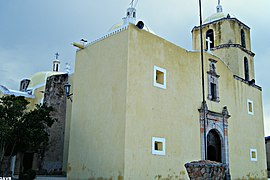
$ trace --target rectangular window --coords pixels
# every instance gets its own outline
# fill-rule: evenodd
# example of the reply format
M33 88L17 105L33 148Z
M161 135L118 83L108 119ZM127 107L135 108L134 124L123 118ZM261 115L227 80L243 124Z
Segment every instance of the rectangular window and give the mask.
M216 88L216 84L215 83L211 83L210 87L211 85L211 92L212 100L216 100L217 98Z
M257 150L255 149L250 149L250 157L251 161L257 161Z
M166 69L160 68L162 67L154 66L154 79L153 77L154 83L153 81L154 86L164 89L166 89Z
M165 138L153 137L152 138L152 154L155 155L165 155Z
M253 115L254 115L253 101L249 100L247 100L247 102L248 114Z

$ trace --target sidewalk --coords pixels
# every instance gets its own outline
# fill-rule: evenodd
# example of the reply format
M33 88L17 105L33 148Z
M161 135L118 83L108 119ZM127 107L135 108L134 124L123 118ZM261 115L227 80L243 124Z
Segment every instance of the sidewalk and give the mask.
M67 180L67 177L61 176L37 176L35 180Z
M61 176L37 176L35 180L67 180L67 177Z

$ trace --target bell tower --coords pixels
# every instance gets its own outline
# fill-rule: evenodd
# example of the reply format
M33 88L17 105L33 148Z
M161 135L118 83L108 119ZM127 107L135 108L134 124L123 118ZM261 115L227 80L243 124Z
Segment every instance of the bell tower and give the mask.
M137 2L138 1L134 2L134 0L132 0L130 4L130 6L127 10L126 15L127 16L123 18L124 24L130 23L135 24L136 22L136 7L135 9Z
M53 72L59 72L60 66L60 62L58 58L59 57L59 53L57 52L55 55L56 57L54 61L53 62Z
M241 78L246 81L250 81L255 78L254 69L254 58L255 54L251 50L250 32L250 28L245 24L233 16L228 13L224 13L221 5L219 0L218 0L218 4L216 7L216 13L208 17L204 20L202 28L203 38L203 46L204 50L217 56L230 68L235 75ZM200 50L200 26L195 26L192 30L192 38L193 50Z

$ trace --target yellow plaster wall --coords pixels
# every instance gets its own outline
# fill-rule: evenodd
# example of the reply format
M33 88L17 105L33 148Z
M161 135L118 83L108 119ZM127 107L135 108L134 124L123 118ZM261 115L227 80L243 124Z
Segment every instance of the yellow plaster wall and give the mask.
M65 127L64 142L63 165L63 171L66 172L67 172L68 156L69 147L70 141L70 131L71 117L72 107L72 103L70 99L66 99L66 116ZM73 94L74 82L74 74L70 75L69 74L68 81L71 86L70 89L71 94L72 92ZM73 99L73 96L71 96L71 99Z
M70 140L68 166L68 179L107 179L111 178L115 179L123 177L124 171L124 150L126 96L127 76L128 36L128 31L124 31L89 46L83 50L77 52L76 57L76 62L74 80L74 93L72 107L72 115L70 131Z
M194 160L201 159L200 144L199 115L199 110L201 103L200 54L188 52L158 37L132 27L130 30L128 73L127 104L126 122L125 159L125 179L147 179L170 178L172 179L183 178L187 179L184 163ZM228 68L225 63L216 57L205 53L205 73L209 68L208 58L217 59L217 72L220 76L219 81L219 88L220 102L218 103L206 100L210 111L222 112L222 107L227 106L231 116L229 120L229 155L232 179L252 177L263 178L266 167L265 162L263 123L261 97L261 91L247 85L233 78L233 74ZM153 73L154 65L167 69L167 89L165 90L153 86ZM166 138L166 156L151 155L151 137L161 137ZM251 117L247 112L247 99L253 100L254 104L254 109L259 113ZM249 153L250 148L256 148L258 155L258 162L251 162ZM207 84L207 75L205 74L205 88L206 98L208 93ZM249 134L246 130L252 129Z
M200 95L201 91L199 83L190 88L191 82L198 82L201 76L187 76L192 72L199 71L200 67L198 62L200 61L198 53L189 53L185 50L174 45L158 37L137 29L136 27L131 27L129 33L130 37L129 46L128 78L126 124L125 159L125 174L124 179L153 179L173 177L174 178L188 178L183 164L192 160L200 159L200 132L198 107L200 107L201 100ZM167 69L167 90L159 88L153 86L154 65ZM152 137L159 137L166 138L166 156L152 155L151 151L152 147Z
M40 87L36 89L35 90L33 93L35 97L31 102L30 105L29 109L34 109L36 104L40 105L39 104L41 103L41 101L44 97L45 90L45 86L41 86L43 87Z
M229 155L230 171L233 179L241 178L248 179L249 177L262 179L265 178L266 160L264 141L263 111L262 106L262 93L261 91L233 78L233 74L227 69L223 62L219 60L216 64L216 70L218 75L220 75L219 82L219 93L220 101L219 103L207 100L208 109L213 111L220 112L224 106L227 106L230 114L228 129ZM255 149L257 149L258 162L253 162L250 159L250 149ZM254 115L249 115L248 112L247 101L248 99L253 101L254 109ZM217 60L219 59L209 56L205 56L206 62L209 57ZM205 90L206 94L208 93L207 87Z
M248 179L249 176L254 178L258 178L260 179L265 178L266 162L266 154L265 150L263 118L262 101L262 93L258 90L247 85L239 81L235 81L232 87L236 95L234 98L234 104L233 104L235 108L230 110L230 114L233 116L229 120L229 137L230 163L231 172L233 177ZM253 148L257 149L257 153L258 161L253 163L250 159L250 149L255 149ZM254 110L254 115L248 114L247 100L253 100Z
M225 62L228 67L232 70L233 74L234 74L242 78L245 78L244 71L244 60L245 56L248 60L249 68L249 79L255 79L254 65L254 61L253 57L249 55L240 49L236 48L223 48L221 49L213 50L212 53L221 58L221 60Z

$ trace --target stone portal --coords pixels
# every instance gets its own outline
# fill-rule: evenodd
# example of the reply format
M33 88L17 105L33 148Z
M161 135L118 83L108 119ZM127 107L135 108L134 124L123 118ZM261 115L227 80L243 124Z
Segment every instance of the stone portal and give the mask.
M200 115L200 123L201 145L201 155L203 160L209 160L219 162L225 164L226 166L225 175L226 173L226 179L230 179L229 164L229 159L228 136L228 120L230 117L229 113L226 106L222 108L222 112L216 112L208 110L206 103L202 103L202 107L199 109ZM204 136L207 135L207 137Z

